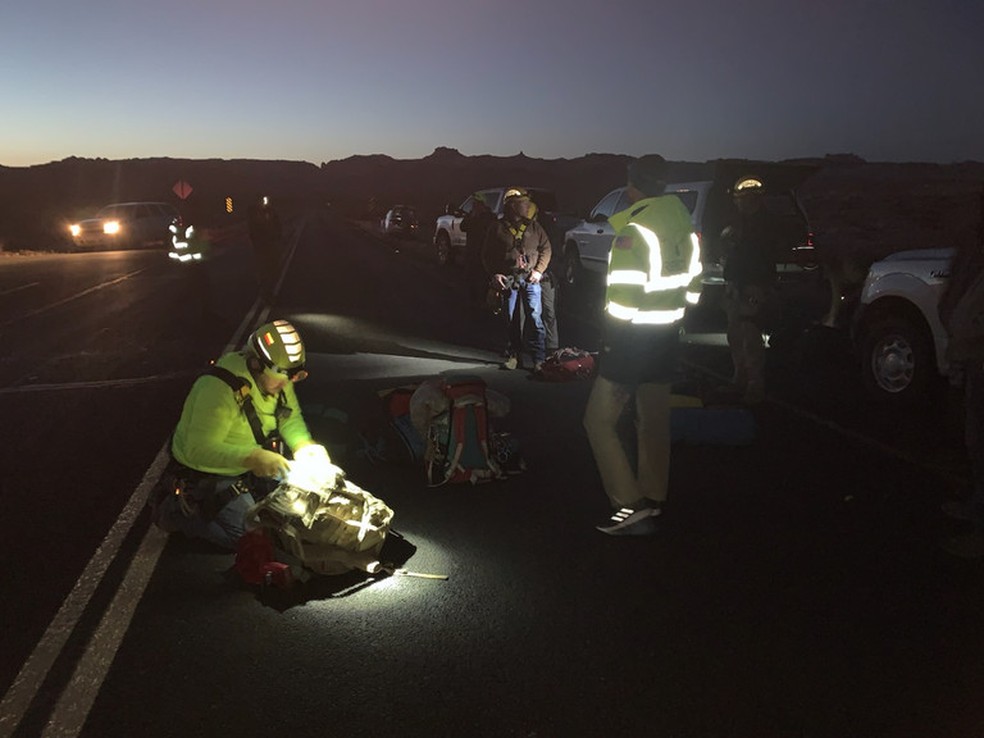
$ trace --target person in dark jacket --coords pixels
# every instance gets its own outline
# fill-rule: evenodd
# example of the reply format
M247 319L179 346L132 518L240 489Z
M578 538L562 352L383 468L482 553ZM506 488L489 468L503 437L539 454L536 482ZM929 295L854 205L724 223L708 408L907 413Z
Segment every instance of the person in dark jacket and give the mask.
M727 336L734 366L733 383L747 404L756 404L764 399L764 380L765 346L763 336L768 309L773 301L777 276L775 262L777 232L764 206L765 189L761 181L753 177L743 177L736 182L732 192L738 216L736 222L724 230L721 237L727 245L723 275L725 282L725 294L724 305L727 316Z
M524 333L520 311L520 301L526 318L531 324L526 332L525 347L532 356L534 373L539 373L545 358L545 327L542 316L541 281L551 259L551 245L544 229L533 217L533 205L527 192L512 187L505 193L503 214L488 231L482 250L482 262L486 273L506 294L506 308L503 312L506 325L506 359L500 368L511 370L519 367L519 359L524 347Z
M471 209L462 219L460 227L465 234L464 261L466 285L470 302L476 306L484 306L488 287L488 280L482 265L481 251L487 231L496 221L495 215L485 202L481 194L477 193L473 195L473 203Z
M963 558L984 559L984 327L984 210L984 188L981 189L981 214L976 241L967 241L958 248L951 264L950 275L938 306L939 317L948 335L947 360L949 364L952 383L963 386L964 440L970 462L972 490L969 500L944 502L943 510L949 517L971 523L972 531L943 539L940 544L949 553Z

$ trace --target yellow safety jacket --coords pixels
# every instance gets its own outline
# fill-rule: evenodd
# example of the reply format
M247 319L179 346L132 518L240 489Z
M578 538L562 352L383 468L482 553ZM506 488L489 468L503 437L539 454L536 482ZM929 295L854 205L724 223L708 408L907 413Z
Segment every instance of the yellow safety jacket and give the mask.
M206 255L206 243L198 237L194 226L180 226L176 224L172 224L169 229L171 234L171 246L168 257L180 263L193 263L203 261Z
M693 231L689 213L677 196L669 195L642 199L623 211L614 214L608 219L617 233L609 254L605 311L615 319L641 325L669 325L683 318L687 303L696 304L700 294L702 268L698 238Z

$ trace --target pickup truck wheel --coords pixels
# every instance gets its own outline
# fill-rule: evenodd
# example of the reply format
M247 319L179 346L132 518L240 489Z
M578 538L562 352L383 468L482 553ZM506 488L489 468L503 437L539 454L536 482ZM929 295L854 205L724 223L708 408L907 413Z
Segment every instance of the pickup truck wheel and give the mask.
M448 265L451 260L451 256L450 239L446 232L442 231L437 235L435 240L436 252L438 264L442 266Z
M864 383L870 394L879 400L894 403L906 403L925 398L931 379L934 361L930 340L923 328L902 317L887 317L872 324L865 333L862 345L862 364Z

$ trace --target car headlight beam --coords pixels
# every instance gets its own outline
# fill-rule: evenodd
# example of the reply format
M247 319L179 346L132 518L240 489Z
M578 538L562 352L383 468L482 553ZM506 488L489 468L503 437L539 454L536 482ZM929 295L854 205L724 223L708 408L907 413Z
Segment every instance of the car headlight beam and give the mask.
M114 220L110 221L103 222L103 232L108 235L112 235L116 234L120 232L121 228L119 221Z

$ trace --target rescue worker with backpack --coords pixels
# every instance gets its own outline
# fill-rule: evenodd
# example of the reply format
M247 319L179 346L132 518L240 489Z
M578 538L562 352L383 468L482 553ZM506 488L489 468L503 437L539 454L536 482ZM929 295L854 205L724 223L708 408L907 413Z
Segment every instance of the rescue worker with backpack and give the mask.
M531 355L534 373L540 372L545 356L545 326L542 315L541 282L550 262L551 246L545 230L533 217L535 211L528 193L518 188L510 188L505 194L502 215L488 231L482 249L482 264L492 280L505 294L506 359L500 368L511 370L517 369L524 346ZM524 332L519 303L531 325Z
M292 453L295 459L328 460L327 450L314 442L303 417L293 385L306 377L304 344L292 323L277 319L258 328L250 336L243 350L222 355L208 372L197 378L187 397L170 444L171 460L150 500L155 524L167 532L181 532L190 537L204 539L231 550L245 531L245 514L257 501L274 489L290 470L286 453Z
M667 498L670 456L670 388L676 368L680 329L687 305L698 303L702 269L698 241L694 233L689 212L676 195L665 196L666 164L662 156L652 155L633 160L628 169L628 194L633 204L628 209L612 215L609 220L615 231L606 283L605 310L599 368L587 404L583 421L605 492L615 511L596 529L609 535L645 535L655 532L655 520ZM619 418L631 398L636 402L637 470L633 469L617 430Z

